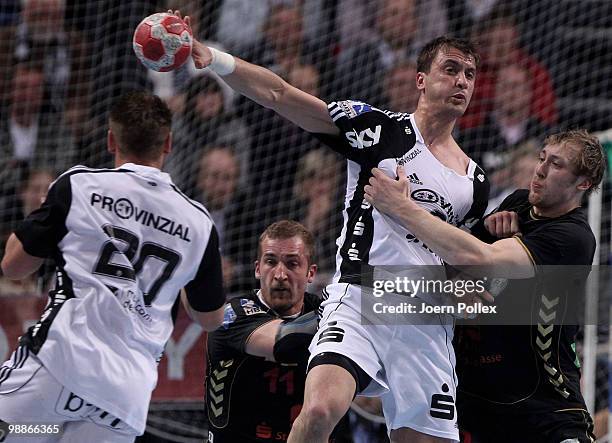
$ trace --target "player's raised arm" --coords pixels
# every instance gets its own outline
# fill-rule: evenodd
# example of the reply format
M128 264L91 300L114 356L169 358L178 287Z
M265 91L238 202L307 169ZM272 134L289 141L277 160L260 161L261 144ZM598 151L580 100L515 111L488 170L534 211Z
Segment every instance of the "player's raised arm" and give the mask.
M193 42L192 57L197 68L208 68L220 75L231 88L265 107L273 110L310 133L338 134L339 130L333 123L329 115L326 103L319 98L306 93L292 86L270 70L247 62L224 52L206 46L194 38ZM190 24L188 15L184 22ZM180 12L175 12L180 18Z

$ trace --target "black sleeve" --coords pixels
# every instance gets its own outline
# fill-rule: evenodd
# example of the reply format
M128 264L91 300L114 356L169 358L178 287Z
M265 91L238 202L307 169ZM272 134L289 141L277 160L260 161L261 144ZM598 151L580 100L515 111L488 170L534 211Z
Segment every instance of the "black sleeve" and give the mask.
M15 234L21 242L26 253L33 256L43 258L52 256L57 249L57 245L67 233L66 220L70 207L72 198L70 178L70 173L62 176L52 184L41 207L33 211L15 230Z
M195 311L202 312L210 312L220 308L225 302L225 295L223 287L223 283L221 257L219 249L219 238L215 227L213 226L211 232L210 237L197 273L193 280L185 286L186 294L190 305Z
M476 224L482 221L488 204L490 188L490 183L483 170L477 165L476 166L473 175L473 193L472 204L470 208L463 219L457 226L461 227L465 225L468 229L472 227Z
M230 349L236 352L245 353L246 343L253 332L264 324L276 319L273 315L269 314L265 311L252 300L245 298L233 298L225 305L224 320L222 326L209 334L209 340L213 343L208 347L217 347L216 345L225 349Z
M325 144L343 156L362 165L367 164L373 164L372 159L377 157L376 152L377 146L387 146L396 144L398 139L397 135L398 127L397 123L383 112L365 103L351 100L332 102L327 105L330 116L340 131L338 136L323 134L312 134Z
M540 228L520 238L522 242L528 250L535 264L540 265L591 265L595 249L595 240L593 235L582 226L569 220L557 223L544 225Z
M512 211L517 212L522 209L525 205L529 205L528 200L528 190L520 189L515 191L504 199L500 205L494 210L479 220L476 224L471 227L471 233L482 241L488 243L492 243L500 239L495 236L490 234L484 225L484 221L488 216L501 211Z

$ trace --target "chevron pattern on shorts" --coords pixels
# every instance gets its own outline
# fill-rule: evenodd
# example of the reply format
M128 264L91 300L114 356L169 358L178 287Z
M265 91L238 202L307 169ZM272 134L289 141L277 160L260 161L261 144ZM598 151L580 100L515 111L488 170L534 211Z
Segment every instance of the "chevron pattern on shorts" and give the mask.
M559 297L550 298L543 294L541 297L541 304L538 316L537 333L535 343L539 354L542 359L543 367L548 376L547 379L558 393L566 399L570 395L564 385L565 381L562 374L559 369L553 366L552 355L552 350L554 323L557 315L557 308L559 304Z

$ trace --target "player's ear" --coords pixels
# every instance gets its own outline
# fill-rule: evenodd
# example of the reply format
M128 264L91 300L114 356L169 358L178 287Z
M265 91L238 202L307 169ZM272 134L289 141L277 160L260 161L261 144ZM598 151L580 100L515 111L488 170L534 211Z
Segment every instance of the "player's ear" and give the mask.
M416 79L416 85L418 90L423 90L425 86L424 83L426 74L422 72L417 72Z
M578 180L577 189L581 191L586 191L592 187L592 181L588 178L581 176Z
M114 155L117 151L117 143L114 135L111 129L110 128L107 132L107 151Z
M256 260L255 263L255 278L258 280L260 280L261 276L260 269L260 264L259 260Z
M164 143L163 152L165 154L169 154L172 150L172 134L171 130L168 134Z
M308 273L308 278L307 282L311 284L314 280L317 270L317 266L316 264L312 264L309 266Z

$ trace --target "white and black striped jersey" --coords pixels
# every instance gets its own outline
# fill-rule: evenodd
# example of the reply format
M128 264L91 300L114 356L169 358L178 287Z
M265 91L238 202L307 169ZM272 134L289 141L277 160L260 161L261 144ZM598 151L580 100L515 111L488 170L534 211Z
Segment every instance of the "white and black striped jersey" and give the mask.
M16 234L28 254L39 257L54 257L58 268L57 285L41 318L21 339L38 357L53 376L68 389L100 408L119 418L140 432L144 431L150 395L157 382L157 362L173 329L172 311L178 301L177 294L184 286L193 309L205 312L219 309L224 304L218 239L212 220L203 206L190 200L175 187L169 175L151 167L128 163L116 169L94 169L75 167L60 176L50 187L46 201L18 227Z
M360 284L360 276L372 266L439 265L443 261L412 234L388 216L382 214L364 200L364 188L371 176L371 168L378 167L395 178L397 165L403 163L410 182L412 199L442 220L457 226L470 225L482 217L487 206L489 183L482 169L471 159L465 176L461 175L443 165L427 148L411 114L397 113L381 110L361 102L348 100L329 103L328 108L331 118L340 130L339 136L317 135L322 141L347 158L347 184L344 213L344 225L337 242L338 249L335 282Z

